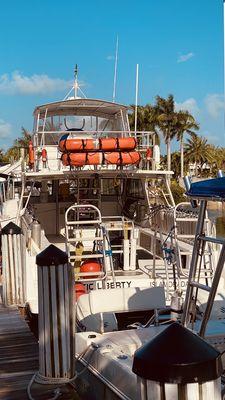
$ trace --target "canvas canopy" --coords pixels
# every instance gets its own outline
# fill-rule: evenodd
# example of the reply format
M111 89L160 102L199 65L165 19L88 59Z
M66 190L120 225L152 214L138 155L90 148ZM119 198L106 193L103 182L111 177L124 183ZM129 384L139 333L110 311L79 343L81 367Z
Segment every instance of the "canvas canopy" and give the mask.
M108 118L113 117L117 114L122 113L127 113L129 107L121 104L105 101L93 99L87 99L82 98L78 99L73 99L51 103L50 103L36 107L34 111L34 116L37 118L38 114L41 119L45 117L47 109L47 117L56 116L70 115L79 116L96 116L104 118Z

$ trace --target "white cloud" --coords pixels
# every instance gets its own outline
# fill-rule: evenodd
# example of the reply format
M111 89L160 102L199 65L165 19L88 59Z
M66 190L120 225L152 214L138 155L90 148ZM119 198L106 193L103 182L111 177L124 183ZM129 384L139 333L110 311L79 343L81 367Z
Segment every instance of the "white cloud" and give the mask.
M44 74L40 75L34 74L31 76L25 76L18 71L14 71L11 75L7 74L0 75L0 92L10 94L20 94L24 95L37 94L43 94L51 92L64 91L71 87L72 82L57 78L51 78Z
M10 136L12 127L11 124L6 122L2 119L0 119L0 138L5 138L9 136Z
M194 57L194 53L193 52L189 52L189 53L181 55L180 54L177 60L178 63L182 63L187 61L193 57Z
M199 114L200 110L196 101L194 98L190 98L180 103L175 102L175 107L176 111L178 111L183 110L188 111L195 116Z
M205 101L206 107L208 112L210 116L216 119L219 115L222 110L224 110L224 96L220 94L210 94L206 96Z
M105 58L110 61L113 60L114 60L115 57L113 55L109 55Z

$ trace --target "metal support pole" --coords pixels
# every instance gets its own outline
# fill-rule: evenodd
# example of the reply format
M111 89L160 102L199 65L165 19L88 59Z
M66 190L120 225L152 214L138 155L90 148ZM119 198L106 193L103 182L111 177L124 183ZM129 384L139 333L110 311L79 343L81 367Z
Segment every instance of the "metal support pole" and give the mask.
M189 320L189 312L190 304L192 296L193 288L190 284L194 279L196 274L198 258L200 250L201 244L200 240L195 240L194 246L193 249L192 257L189 274L188 283L186 294L182 319L182 324L187 327ZM200 204L200 207L198 221L196 227L196 231L195 235L197 239L199 235L203 234L205 215L206 210L207 202L206 200L202 200Z
M38 291L39 313L39 373L40 377L57 379L59 383L65 383L75 376L75 341L74 337L75 331L75 319L73 305L73 267L68 262L68 255L53 245L51 245L35 257L38 268Z
M213 305L216 294L224 265L225 261L225 243L222 247L219 258L218 263L213 279L213 284L210 291L207 303L206 310L205 310L199 334L202 337L204 337L205 332L208 321L209 320Z

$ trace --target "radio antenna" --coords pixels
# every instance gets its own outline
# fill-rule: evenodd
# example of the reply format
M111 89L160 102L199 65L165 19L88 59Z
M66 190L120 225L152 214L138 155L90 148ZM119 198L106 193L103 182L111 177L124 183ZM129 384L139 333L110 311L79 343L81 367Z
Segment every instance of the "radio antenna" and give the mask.
M117 72L118 56L118 44L119 40L118 39L118 34L117 36L116 45L115 60L114 71L114 75L113 92L113 102L115 102L116 92L116 86L117 76Z
M135 138L137 135L137 117L138 101L138 88L139 72L139 64L137 64L136 67L136 82L135 99L135 129L134 127L135 134Z

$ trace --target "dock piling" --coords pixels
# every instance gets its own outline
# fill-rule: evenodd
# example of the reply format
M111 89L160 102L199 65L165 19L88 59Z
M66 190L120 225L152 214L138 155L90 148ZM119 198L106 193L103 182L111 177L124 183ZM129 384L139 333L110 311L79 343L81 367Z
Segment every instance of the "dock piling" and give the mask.
M38 291L39 313L39 375L45 378L49 378L54 380L65 382L73 378L75 374L75 324L73 304L73 269L70 263L68 263L68 255L53 245L51 245L35 257L38 268Z
M23 236L21 228L13 222L9 222L2 230L2 255L3 277L3 303L7 306L12 305L16 305L24 307L25 301L25 259L23 253Z

